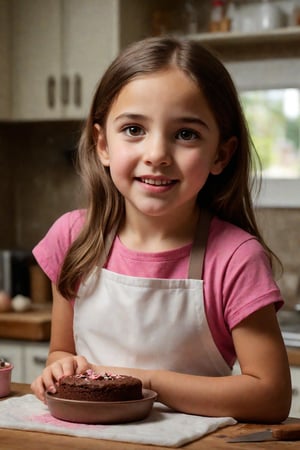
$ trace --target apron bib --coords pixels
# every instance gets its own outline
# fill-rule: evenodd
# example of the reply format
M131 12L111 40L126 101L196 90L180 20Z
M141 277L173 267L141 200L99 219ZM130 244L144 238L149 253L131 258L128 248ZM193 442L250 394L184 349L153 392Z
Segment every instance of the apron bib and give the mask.
M207 322L203 297L202 267L210 220L209 216L201 212L201 232L197 233L191 253L188 279L154 279L122 275L103 269L96 268L86 281L80 286L74 307L74 336L76 353L83 355L92 363L99 365L169 370L196 375L217 376L229 375L231 371L215 344Z

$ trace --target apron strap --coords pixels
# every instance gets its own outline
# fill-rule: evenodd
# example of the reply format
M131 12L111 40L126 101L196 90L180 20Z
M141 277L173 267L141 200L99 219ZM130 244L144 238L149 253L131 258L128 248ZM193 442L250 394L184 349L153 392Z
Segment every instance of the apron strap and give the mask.
M107 259L118 230L118 225L114 225L108 234L105 241L104 250L100 255L99 262L99 266L101 269L104 265Z
M191 252L189 268L188 274L188 278L193 279L202 279L204 258L206 247L212 215L208 210L201 209L197 226L196 233Z
M193 244L191 252L190 259L188 274L188 279L202 279L203 266L206 247L209 231L212 214L208 211L204 209L201 209L197 225L195 238ZM106 239L105 247L105 251L101 255L99 263L99 267L103 267L110 251L113 241L117 233L117 226L115 226L109 233Z

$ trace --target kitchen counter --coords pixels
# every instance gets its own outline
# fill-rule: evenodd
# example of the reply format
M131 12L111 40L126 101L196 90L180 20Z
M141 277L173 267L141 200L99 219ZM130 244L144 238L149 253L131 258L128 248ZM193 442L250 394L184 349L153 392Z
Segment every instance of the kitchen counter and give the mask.
M36 341L49 341L50 337L51 321L51 302L50 304L38 305L33 305L31 310L24 312L13 312L0 313L0 338L11 339L16 339Z
M288 347L287 346L287 350L289 362L290 366L293 366L300 367L300 348Z
M103 440L75 437L46 433L34 432L19 430L1 429L0 434L0 446L1 450L18 450L26 448L41 448L44 450L52 450L58 448L62 448L65 450L87 450L124 450L167 450L167 447L145 445ZM182 447L187 450L222 450L233 449L237 450L254 449L265 450L269 449L292 450L299 450L299 442L282 442L242 443L228 443L226 439L242 434L264 430L270 426L258 424L238 424L233 426L227 427L210 434L203 438ZM31 392L29 385L13 383L11 395L18 396ZM295 419L289 418L288 422L300 422L300 419Z

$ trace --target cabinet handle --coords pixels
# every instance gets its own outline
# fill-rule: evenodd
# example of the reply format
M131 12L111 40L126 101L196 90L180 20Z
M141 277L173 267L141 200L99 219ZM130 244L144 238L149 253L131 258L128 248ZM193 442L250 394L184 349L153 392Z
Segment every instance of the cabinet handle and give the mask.
M75 106L80 107L82 103L82 80L80 75L78 74L77 73L74 77L74 102Z
M56 81L54 76L49 76L47 82L47 99L48 107L52 109L55 105L55 97Z
M34 356L33 359L34 364L41 365L45 366L46 364L47 358L38 356Z
M69 97L70 85L69 78L65 75L64 74L61 78L61 101L64 106L68 105L69 103Z
M298 396L299 394L299 389L295 387L293 387L292 390L292 396Z

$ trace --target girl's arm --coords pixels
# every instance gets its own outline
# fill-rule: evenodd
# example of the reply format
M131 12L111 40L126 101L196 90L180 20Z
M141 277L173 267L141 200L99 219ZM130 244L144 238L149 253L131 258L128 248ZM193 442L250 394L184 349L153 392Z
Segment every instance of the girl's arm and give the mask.
M253 314L238 325L233 331L233 338L239 363L241 367L241 375L214 378L206 377L189 376L169 373L167 377L161 372L154 372L150 378L151 386L154 390L158 389L160 400L174 408L180 408L183 412L215 416L232 416L241 421L256 421L275 422L284 420L289 412L291 397L291 387L288 360L273 306L268 306Z
M57 291L56 286L52 283L53 303L52 309L51 336L49 354L47 360L47 364L41 375L35 379L31 385L31 389L40 400L45 401L45 391L55 392L55 382L64 375L71 375L75 373L79 373L84 371L91 367L91 366L84 357L75 355L75 348L73 334L73 307L70 301L68 301Z
M210 416L231 416L240 421L273 422L280 422L288 416L291 399L291 385L289 367L286 351L281 335L277 320L274 305L265 307L251 315L234 328L232 333L238 359L241 369L241 375L237 375L222 377L209 377L183 374L162 370L147 371L121 368L98 368L98 370L119 371L139 377L143 380L144 386L152 389L158 393L158 400L175 409L186 413Z

